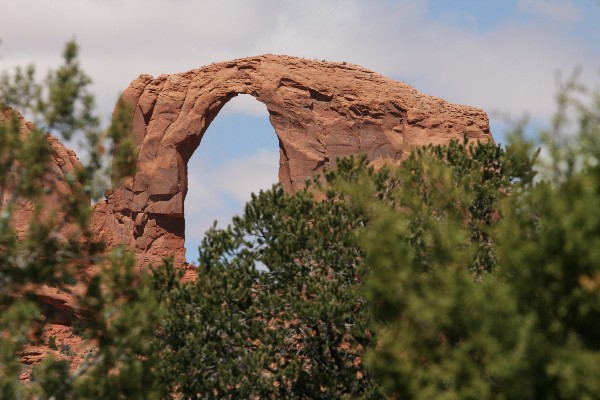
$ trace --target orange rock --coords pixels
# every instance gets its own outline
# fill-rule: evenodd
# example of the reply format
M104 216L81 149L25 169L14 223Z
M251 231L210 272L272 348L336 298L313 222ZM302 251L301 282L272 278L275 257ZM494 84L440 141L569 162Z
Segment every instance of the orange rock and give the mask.
M95 228L110 245L125 243L137 253L142 264L159 263L162 257L174 256L177 263L184 263L184 199L187 192L187 164L209 125L224 105L237 94L248 94L265 104L280 144L279 180L290 193L302 187L306 179L325 167L335 167L337 157L366 152L370 160L383 159L398 161L408 153L412 147L431 143L444 144L453 139L461 139L465 133L473 140L491 140L487 115L481 109L451 104L441 99L423 94L410 86L355 65L343 63L322 62L286 56L264 55L213 64L183 73L156 77L142 75L132 82L121 97L133 106L133 126L131 132L140 148L136 175L121 187L111 191L107 199L96 207Z
M67 175L73 175L81 165L76 155L71 149L67 149L59 140L47 133L46 138L52 150L51 159L47 167L47 171L42 180L43 187L48 189L43 199L44 206L41 217L46 218L54 212L58 212L57 221L61 220L62 199L69 198L71 191L66 181ZM17 197L13 214L13 225L19 238L24 237L34 210L33 204ZM0 123L7 123L15 115L20 126L20 136L24 137L32 132L34 125L28 121L18 112L9 108L0 111ZM11 200L15 182L9 179L7 187L0 187L0 209L4 208ZM65 225L59 233L64 236L68 236L73 230L72 226Z
M325 167L335 168L337 157L364 152L375 165L402 160L413 147L426 144L444 144L453 139L461 139L465 133L473 140L492 140L487 115L481 109L451 104L441 99L423 94L412 87L356 65L308 60L286 56L264 55L213 64L183 73L156 77L142 75L132 82L122 95L122 99L132 105L132 132L139 151L136 174L120 187L108 190L106 199L95 206L91 229L112 248L123 243L136 253L140 266L161 262L163 257L173 256L179 265L185 262L184 235L184 199L187 192L188 160L200 144L203 134L223 106L237 94L250 94L266 106L280 145L279 180L288 192L294 192L304 185L305 180ZM70 194L64 178L80 164L76 156L56 139L49 136L54 158L44 183L55 188L47 200L48 205L61 203L50 197ZM29 204L20 204L16 213L15 224L18 232L24 233L32 210ZM20 116L23 135L33 127ZM11 190L4 190L0 199L0 207L7 201ZM12 110L5 110L0 116L0 121L7 119Z

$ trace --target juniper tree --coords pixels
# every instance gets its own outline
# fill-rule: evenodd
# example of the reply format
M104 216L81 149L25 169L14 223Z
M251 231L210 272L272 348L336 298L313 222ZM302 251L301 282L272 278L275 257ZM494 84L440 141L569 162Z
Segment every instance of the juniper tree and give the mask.
M142 278L133 273L132 257L120 250L108 258L102 255L102 244L95 241L89 227L89 220L92 212L90 200L95 194L96 179L102 174L105 140L109 136L117 147L116 169L112 176L117 179L130 173L133 159L131 141L128 137L129 111L125 105L120 105L108 130L100 129L99 119L93 114L94 100L88 88L91 81L79 66L77 44L72 41L65 46L63 65L51 72L43 83L36 82L34 66L16 70L14 74L4 73L0 79L0 109L7 118L0 123L0 394L3 399L35 397L44 398L158 398L165 394L155 385L152 354L149 350L153 329L153 318L157 318L160 308L140 282ZM68 291L75 278L91 265L96 267L98 274L87 277L85 294L78 300L85 313L86 337L89 341L89 357L75 371L71 371L67 362L48 357L33 371L30 383L22 384L18 380L23 367L18 359L25 345L39 342L45 325L48 321L41 309L34 290L38 285L48 285ZM88 152L84 157L86 162L64 176L68 194L59 192L46 178L53 155L47 131L67 139L74 136L82 139ZM21 133L21 122L9 106L15 107L36 123L27 134ZM17 207L29 207L31 218L27 221L15 221ZM14 226L26 222L27 230L19 235ZM49 198L53 201L52 212L47 212Z
M166 307L166 317L160 332L163 377L173 390L188 398L381 398L377 387L364 367L362 353L373 339L363 297L355 291L365 275L362 252L354 241L353 231L364 224L364 218L342 202L332 200L316 201L308 190L290 196L278 185L269 190L253 195L242 216L236 217L226 229L213 228L207 232L200 247L198 275L194 282L181 283L173 269L160 270L155 274L154 285Z
M600 307L598 242L600 229L600 182L598 173L600 106L597 93L589 103L572 102L571 93L560 92L560 112L541 143L552 150L537 165L542 177L534 181L527 155L533 153L531 143L519 139L506 148L512 154L510 164L496 164L489 172L498 173L512 164L514 173L504 174L508 185L490 197L477 194L487 186L478 184L467 190L462 188L455 171L429 166L426 175L415 174L427 189L417 199L376 208L372 223L363 235L361 242L373 271L367 281L366 292L377 324L378 346L369 352L368 360L375 377L392 396L419 399L447 398L466 399L594 399L600 391L600 324ZM479 238L491 245L489 256L480 258ZM498 199L491 213L480 214L494 197ZM398 198L414 198L403 186L397 193ZM487 175L486 168L471 170L475 177ZM472 216L483 216L482 224L473 224ZM574 124L576 130L565 135L565 129ZM463 213L466 198L470 214ZM478 198L487 199L479 206Z

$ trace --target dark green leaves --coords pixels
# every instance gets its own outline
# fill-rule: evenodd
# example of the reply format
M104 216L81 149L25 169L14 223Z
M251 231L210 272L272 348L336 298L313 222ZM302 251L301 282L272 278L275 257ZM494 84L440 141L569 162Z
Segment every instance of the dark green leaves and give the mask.
M160 288L163 281L172 282L162 296L168 306L166 323L162 331L163 354L165 378L173 389L191 398L374 398L378 391L364 367L361 354L373 339L362 297L356 291L365 274L361 251L356 245L354 231L362 222L362 217L342 202L335 200L315 201L307 190L291 196L284 193L279 185L270 190L253 196L241 217L236 217L226 230L213 229L208 232L200 248L200 265L196 282L182 284L172 279L173 272L159 270L155 278L155 285Z

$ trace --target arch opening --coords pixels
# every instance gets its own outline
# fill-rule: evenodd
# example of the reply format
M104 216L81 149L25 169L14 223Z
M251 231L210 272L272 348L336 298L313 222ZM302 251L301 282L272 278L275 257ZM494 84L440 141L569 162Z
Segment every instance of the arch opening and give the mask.
M278 137L269 119L269 114L265 105L248 94L241 94L227 101L209 124L196 148L187 162L187 191L184 202L185 244L186 262L197 265L198 247L205 233L216 219L219 227L226 227L233 216L242 213L244 204L250 199L250 194L269 187L278 181L280 150Z

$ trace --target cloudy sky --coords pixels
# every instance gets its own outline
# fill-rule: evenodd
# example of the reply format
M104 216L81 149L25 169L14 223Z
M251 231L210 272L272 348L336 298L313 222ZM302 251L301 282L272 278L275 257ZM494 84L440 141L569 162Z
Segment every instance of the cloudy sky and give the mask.
M119 93L139 74L176 73L219 61L267 53L272 53L355 63L412 85L421 91L453 102L482 107L490 116L494 136L502 142L502 113L517 118L527 114L535 124L543 124L553 112L556 74L569 75L577 66L582 68L582 81L591 87L600 85L600 0L186 0L2 0L0 18L0 71L33 62L41 72L58 64L63 44L73 37L80 43L82 64L93 80L100 113L107 119ZM250 192L269 186L277 180L277 141L264 106L248 96L239 96L228 104L209 128L190 165L190 191L186 204L188 260L194 260L197 255L196 247L205 229L217 218L222 226L235 214L240 212Z

